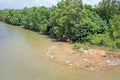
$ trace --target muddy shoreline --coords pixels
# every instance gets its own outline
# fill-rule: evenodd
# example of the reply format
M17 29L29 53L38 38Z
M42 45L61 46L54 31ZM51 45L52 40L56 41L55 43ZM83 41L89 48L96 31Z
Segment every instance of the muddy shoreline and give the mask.
M108 55L106 51L98 49L91 49L85 50L81 48L81 50L82 51L78 52L73 49L73 44L66 43L62 42L54 42L54 43L48 50L46 54L52 58L58 61L60 61L64 63L69 66L73 67L82 68L80 69L95 70L100 70L106 67L113 66L115 66L120 65L120 53L114 53L110 55L109 54Z

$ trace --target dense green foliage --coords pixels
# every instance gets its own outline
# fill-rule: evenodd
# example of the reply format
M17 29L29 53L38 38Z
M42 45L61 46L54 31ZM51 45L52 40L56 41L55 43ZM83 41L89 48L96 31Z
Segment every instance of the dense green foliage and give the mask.
M114 48L120 48L120 2L119 2L115 0L102 0L96 8L92 8L92 6L90 5L83 5L82 0L63 0L56 5L58 6L54 6L50 8L49 8L42 6L43 7L38 7L26 8L26 7L22 10L18 10L10 9L0 10L0 21L6 22L10 24L17 25L21 25L28 29L36 31L38 31L41 33L48 34L54 37L59 40L68 41L79 42L84 43L88 43L96 45L101 45L108 46Z
M96 10L102 19L107 21L109 24L109 21L113 15L114 14L120 14L120 1L118 0L102 0L102 2L100 2L96 9Z

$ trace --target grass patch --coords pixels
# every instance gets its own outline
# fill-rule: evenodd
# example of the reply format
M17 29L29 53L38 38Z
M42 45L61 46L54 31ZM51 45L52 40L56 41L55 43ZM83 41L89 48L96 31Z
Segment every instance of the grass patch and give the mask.
M89 43L81 43L75 42L77 43L74 43L73 49L77 51L79 51L81 49L87 50L92 49L98 49L103 50L107 52L107 54L112 54L116 52L120 52L120 49L118 48L111 47L107 46L101 46L103 45L99 46L101 45L97 46L99 45L93 45Z
M74 42L74 46L73 49L78 50L81 48L86 49L84 50L88 50L89 49L93 46L88 43L84 44L85 43L80 43L76 42L75 44Z

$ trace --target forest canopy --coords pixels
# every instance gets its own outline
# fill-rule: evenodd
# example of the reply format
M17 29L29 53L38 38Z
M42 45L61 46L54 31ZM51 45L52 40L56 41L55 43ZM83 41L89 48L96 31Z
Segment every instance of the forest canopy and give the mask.
M8 9L0 10L0 21L1 21L14 25L23 26L28 29L32 30L37 31L44 34L48 34L53 37L54 37L59 40L66 41L78 42L83 43L89 43L93 45L99 45L106 46L110 47L114 49L116 48L120 48L120 1L116 0L102 0L97 6L93 8L91 5L83 4L82 0L63 0L60 2L58 2L57 6L53 6L49 8L44 6L38 7L33 7L29 8L25 7L25 8L21 10L19 9Z

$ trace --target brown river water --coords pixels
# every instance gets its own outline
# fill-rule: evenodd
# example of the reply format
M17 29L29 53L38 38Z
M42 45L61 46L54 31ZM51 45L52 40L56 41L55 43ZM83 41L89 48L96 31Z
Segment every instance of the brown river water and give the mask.
M39 35L38 33L21 28L21 27L9 25L4 23L0 22L0 80L120 80L120 66L106 68L106 69L99 71L91 71L73 68L74 67L70 67L62 63L56 61L47 56L46 53L49 48L52 44L52 39L48 38L48 36L43 35Z

